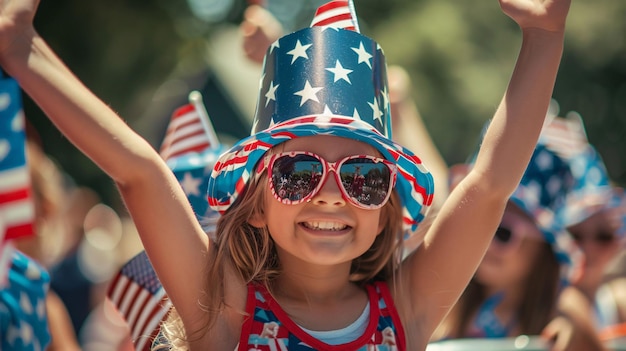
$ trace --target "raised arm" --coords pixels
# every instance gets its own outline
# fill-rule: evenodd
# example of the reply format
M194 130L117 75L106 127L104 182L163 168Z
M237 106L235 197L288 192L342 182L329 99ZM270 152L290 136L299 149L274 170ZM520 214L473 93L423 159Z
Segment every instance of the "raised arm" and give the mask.
M475 164L469 174L451 193L418 251L406 261L403 278L410 283L414 295L403 301L410 301L406 309L413 312L406 319L428 321L426 338L456 301L472 277L486 250L499 223L507 201L519 183L532 154L546 115L562 53L565 21L571 0L499 0L502 10L520 25L522 32L522 47L508 87L485 136Z
M208 240L197 222L187 201L174 176L156 152L146 141L127 126L123 120L79 81L54 53L33 28L32 21L38 4L37 0L0 0L0 64L32 98L66 137L105 171L117 184L141 236L143 243L158 274L169 295L182 314L197 310L195 303L198 299L201 283L201 271L206 264L203 248L208 248ZM194 301L187 306L184 301Z

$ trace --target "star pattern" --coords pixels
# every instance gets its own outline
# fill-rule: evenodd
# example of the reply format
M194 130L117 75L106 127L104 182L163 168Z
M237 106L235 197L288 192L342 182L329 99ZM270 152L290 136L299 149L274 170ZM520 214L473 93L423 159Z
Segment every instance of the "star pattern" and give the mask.
M545 240L550 244L561 266L561 279L566 281L572 278L580 268L581 260L581 254L566 229L565 222L563 217L566 204L566 199L573 187L573 176L566 161L544 145L540 143L535 150L519 185L511 197L512 201L528 214L529 214L543 235Z
M50 341L50 337L45 309L45 298L50 280L48 274L43 268L26 256L14 250L12 254L7 283L0 291L0 320L10 322L6 324L2 323L0 332L5 336L0 339L0 349L7 350L41 351Z
M369 103L368 101L369 106L372 108L372 115L374 120L379 120L382 124L382 119L383 113L380 109L380 107L376 98L375 97L373 103Z
M305 103L310 100L317 102L319 102L319 100L316 94L321 90L324 88L322 87L312 87L309 82L308 80L307 80L303 89L294 93L294 95L297 95L301 97L300 106L301 106Z
M248 182L251 174L257 174L256 166L267 150L279 143L301 136L329 134L361 140L373 145L398 167L398 187L403 206L404 228L413 231L422 220L433 199L432 176L417 156L391 141L391 130L387 91L386 65L383 53L377 43L355 31L342 29L313 27L294 32L279 39L278 44L266 54L251 136L236 143L232 148L221 155L209 178L208 191L208 201L211 208L221 213L225 212L237 198Z
M347 75L354 71L353 70L347 69L342 66L339 60L336 60L335 67L331 68L326 68L326 70L332 72L334 75L334 81L335 83L340 80L344 80L350 84L352 83Z
M358 63L366 63L366 64L371 70L372 66L370 61L373 56L368 52L366 51L362 42L361 41L358 48L352 48L352 49L358 56Z
M266 106L266 108L270 101L275 101L276 99L276 91L279 86L279 85L274 86L273 82L270 82L270 86L266 94L265 95L266 99L265 106Z
M321 114L327 105L336 115L351 116L358 115L361 120L370 124L384 135L390 136L390 128L387 124L389 113L386 79L384 67L385 63L382 51L374 41L355 32L341 29L325 30L330 27L318 27L295 32L280 39L274 49L266 56L256 114L253 124L253 132L263 130L292 116ZM376 99L378 108L375 112L371 104Z
M191 172L185 172L183 177L180 183L186 195L200 196L200 191L199 187L202 182L202 178L195 178Z
M312 46L312 44L308 44L304 45L301 44L300 40L297 40L295 47L286 54L291 55L292 55L291 64L292 64L299 58L309 59L308 58L308 56L306 52L307 49Z

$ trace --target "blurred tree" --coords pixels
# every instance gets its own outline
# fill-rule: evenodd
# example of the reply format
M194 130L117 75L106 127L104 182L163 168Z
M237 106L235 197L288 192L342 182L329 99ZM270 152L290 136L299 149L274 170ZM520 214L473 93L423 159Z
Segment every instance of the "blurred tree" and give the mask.
M414 96L417 101L426 124L445 158L451 163L463 161L473 149L483 123L490 118L500 99L511 72L520 38L517 26L501 13L497 1L462 2L449 0L423 0L418 2L395 1L390 13L384 18L373 18L370 35L376 38L385 50L388 62L404 65L410 71L415 82ZM626 14L626 1L609 1L573 0L569 18L564 56L553 96L559 103L562 116L572 110L582 114L590 140L604 157L612 179L623 186L626 182L626 137L626 35L626 23L622 20ZM364 16L369 12L361 11Z

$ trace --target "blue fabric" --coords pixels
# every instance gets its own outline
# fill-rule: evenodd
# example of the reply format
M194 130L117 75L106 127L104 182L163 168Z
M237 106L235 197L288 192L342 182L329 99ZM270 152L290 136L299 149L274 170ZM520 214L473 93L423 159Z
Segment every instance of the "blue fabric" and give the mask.
M46 270L30 258L15 250L8 275L7 285L0 292L0 322L1 350L27 350L40 351L46 348L51 339L48 327L45 299L48 290L50 278Z

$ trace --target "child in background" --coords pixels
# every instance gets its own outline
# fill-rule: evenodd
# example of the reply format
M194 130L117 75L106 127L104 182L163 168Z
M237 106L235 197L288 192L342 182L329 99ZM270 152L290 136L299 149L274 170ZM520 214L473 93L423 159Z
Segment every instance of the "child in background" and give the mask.
M205 235L175 177L150 144L134 132L66 68L31 25L38 1L0 1L0 62L65 135L114 179L134 220L147 253L182 322L184 344L191 350L268 350L273 347L295 350L367 349L377 346L407 350L424 350L433 331L464 290L487 249L511 193L516 189L533 151L546 114L562 52L566 16L570 0L535 2L519 0L500 1L502 11L518 23L522 31L522 46L511 80L486 136L474 168L449 197L425 237L424 243L405 260L399 261L402 239L416 231L433 198L433 179L416 155L391 141L384 58L378 44L355 31L314 27L283 36L268 51L253 133L221 156L214 168L207 192L211 206L222 213L214 242ZM354 174L354 165L369 175L361 197L353 197L345 180ZM322 171L318 183L311 183L314 168Z
M583 274L574 284L585 296L594 308L594 319L596 328L600 331L626 320L620 314L618 305L626 305L626 300L619 302L622 298L620 293L608 287L611 285L602 286L608 267L625 247L626 239L626 196L623 189L615 186L610 180L606 166L597 150L589 143L581 116L572 112L563 117L555 117L544 128L541 137L548 147L556 152L568 163L574 178L573 188L568 195L565 211L565 222L568 230L585 256Z
M539 143L518 187L509 200L500 224L482 262L461 298L434 336L435 340L466 338L504 338L522 335L543 335L546 339L554 338L558 350L576 350L587 351L603 349L590 321L593 314L590 306L580 293L567 284L579 278L583 257L567 232L561 214L573 185L573 179L568 163L544 145Z

